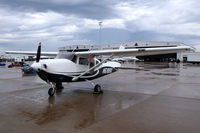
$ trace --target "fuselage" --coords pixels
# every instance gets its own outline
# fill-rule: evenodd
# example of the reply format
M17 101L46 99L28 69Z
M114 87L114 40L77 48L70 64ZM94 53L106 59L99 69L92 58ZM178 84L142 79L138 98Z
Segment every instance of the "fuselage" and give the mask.
M95 58L90 61L89 62L87 58L82 58L77 57L77 59L73 61L68 59L50 59L40 60L39 62L35 62L30 66L35 70L36 70L39 77L45 81L58 83L59 82L73 82L73 80L72 79L77 76L78 76L88 70L92 67L96 65L101 62L99 60ZM77 81L82 81L95 79L117 71L117 68L121 66L121 64L116 62L109 61L102 64L93 70L87 73L80 77Z

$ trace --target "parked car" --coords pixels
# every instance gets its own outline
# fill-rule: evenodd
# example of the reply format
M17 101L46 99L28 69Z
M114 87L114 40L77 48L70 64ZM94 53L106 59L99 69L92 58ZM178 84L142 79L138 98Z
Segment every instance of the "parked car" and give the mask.
M36 75L36 71L29 65L27 64L23 66L22 70L22 74L23 76L30 75Z
M8 68L17 67L23 67L24 66L24 62L12 62L9 66L8 64Z

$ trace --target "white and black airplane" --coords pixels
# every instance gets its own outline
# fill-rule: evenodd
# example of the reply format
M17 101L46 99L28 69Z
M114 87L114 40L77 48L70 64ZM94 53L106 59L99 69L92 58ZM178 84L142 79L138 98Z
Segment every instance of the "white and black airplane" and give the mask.
M91 83L94 87L94 93L101 93L102 91L100 85L92 83L91 80L110 74L117 71L120 68L121 64L117 62L113 61L108 61L114 56L135 56L163 54L173 53L190 50L192 48L188 46L165 47L154 48L124 49L107 50L85 51L78 51L70 52L60 51L59 53L55 52L41 52L41 42L39 44L37 52L15 51L6 51L7 54L21 54L36 55L36 61L30 66L36 71L40 78L52 86L51 87L48 92L49 95L52 96L55 94L55 90L63 88L62 83L65 82L70 82L87 81ZM46 59L40 60L40 55L53 56L57 57L54 59ZM108 57L103 60L96 58L103 55Z

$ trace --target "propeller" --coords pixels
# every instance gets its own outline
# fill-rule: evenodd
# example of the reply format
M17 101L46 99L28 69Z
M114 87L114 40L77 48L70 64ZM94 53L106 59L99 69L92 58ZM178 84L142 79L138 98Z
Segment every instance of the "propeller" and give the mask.
M36 62L39 62L41 54L41 41L38 46L36 58Z
M41 42L39 42L39 43L36 56L36 62L31 65L32 68L37 71L38 74L40 78L49 83L49 81L45 74L40 70L41 68L41 63L38 61L40 61L41 51Z

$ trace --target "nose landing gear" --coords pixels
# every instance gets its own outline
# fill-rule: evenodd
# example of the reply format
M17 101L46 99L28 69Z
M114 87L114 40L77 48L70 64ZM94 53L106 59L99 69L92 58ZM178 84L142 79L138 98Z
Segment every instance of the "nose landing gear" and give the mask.
M55 92L55 89L53 87L49 89L48 92L49 96L54 96Z
M64 87L63 88L62 83L50 83L51 85L51 87L48 91L49 96L54 96L55 92L61 92L61 91Z

